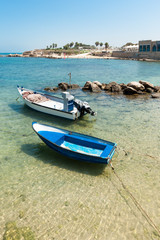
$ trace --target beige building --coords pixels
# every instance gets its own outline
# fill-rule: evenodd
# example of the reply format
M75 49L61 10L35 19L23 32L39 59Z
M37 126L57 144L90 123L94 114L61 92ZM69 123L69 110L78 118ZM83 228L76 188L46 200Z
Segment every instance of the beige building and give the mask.
M160 59L160 41L153 41L149 40L145 40L143 41L139 41L139 58L146 58L158 60Z

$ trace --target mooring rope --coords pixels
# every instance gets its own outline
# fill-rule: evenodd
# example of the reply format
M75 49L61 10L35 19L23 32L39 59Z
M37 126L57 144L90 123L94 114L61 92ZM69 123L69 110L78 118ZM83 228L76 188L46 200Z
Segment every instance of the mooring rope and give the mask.
M122 185L123 187L129 195L132 200L141 213L145 218L151 227L155 229L154 230L158 233L159 238L160 236L160 231L159 229L153 221L149 216L147 213L136 199L133 195L128 189L116 172L112 164L113 163L110 163L112 170L115 175Z

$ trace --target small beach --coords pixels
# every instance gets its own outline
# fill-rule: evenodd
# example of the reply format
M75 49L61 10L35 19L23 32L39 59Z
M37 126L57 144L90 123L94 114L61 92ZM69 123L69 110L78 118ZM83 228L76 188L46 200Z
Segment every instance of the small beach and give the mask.
M0 182L0 198L1 202L0 217L0 239L4 239L7 224L12 222L17 232L21 229L27 228L29 239L44 240L54 239L59 240L82 239L115 240L119 239L140 240L159 240L158 233L136 206L130 196L114 173L110 166L79 162L65 157L49 149L37 136L32 129L32 122L34 121L61 128L86 134L117 143L118 147L112 162L116 173L135 198L158 228L160 228L160 198L159 183L160 161L160 133L159 129L160 115L160 99L152 99L149 95L134 97L115 94L84 92L80 89L70 91L75 97L88 102L97 113L96 117L86 115L82 119L75 121L65 120L34 111L28 108L19 97L16 86L18 85L41 92L47 86L56 86L60 82L69 82L68 73L72 72L72 83L79 84L82 88L86 81L99 81L105 83L114 81L118 83L125 83L142 80L151 82L155 85L160 85L160 73L159 62L147 62L105 59L88 59L87 55L83 55L84 59L73 58L61 59L31 58L0 58L0 81L1 85L0 112L1 125L0 130L1 137L0 142L1 149L0 160L1 175Z

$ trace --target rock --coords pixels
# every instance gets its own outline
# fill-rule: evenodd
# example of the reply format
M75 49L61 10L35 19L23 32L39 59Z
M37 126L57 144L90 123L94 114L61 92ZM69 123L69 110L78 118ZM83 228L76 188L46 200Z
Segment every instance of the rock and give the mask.
M133 82L128 83L127 86L130 87L131 87L137 90L137 91L141 90L140 91L146 90L145 89L144 85L138 82L133 81Z
M127 85L123 83L119 84L122 90L125 90L123 89L127 88Z
M154 86L154 91L156 92L160 92L160 86Z
M146 88L146 92L151 93L153 93L155 91L151 88Z
M137 94L137 90L131 87L127 87L123 90L123 94L128 95Z
M106 91L111 91L113 85L117 85L117 83L115 82L111 82L108 84L102 84L102 89Z
M63 82L58 84L59 89L64 90L62 91L66 91L68 88L68 84Z
M102 83L98 82L100 81L95 81L92 83L95 83L98 87L102 89Z
M24 53L23 51L23 56L26 56L24 55L28 56L33 52L31 51L25 51Z
M150 96L153 98L160 98L160 92L158 93L154 93Z
M53 89L50 87L45 87L44 90L47 91L51 91Z
M106 86L105 82L104 84L103 82L102 85L101 89L104 90Z
M101 89L96 85L98 84L92 83L91 86L91 90L90 88L91 92L96 93L101 92Z
M108 84L102 83L102 85L101 89L106 91L107 89Z
M72 84L68 86L69 88L74 89L80 88L81 87L77 84Z
M111 88L111 92L120 92L121 90L121 86L118 84L114 84L116 85L112 85Z
M51 91L56 91L60 89L57 87L53 87Z
M45 87L44 90L46 91L55 92L56 91L60 89L57 87Z
M145 81L139 81L140 85L141 84L146 88L150 88L154 89L154 85L149 82Z
M138 89L137 94L142 95L146 94L146 92L139 90Z
M91 86L92 82L91 81L87 81L82 89L82 90L86 91L84 90L91 90Z
M8 57L22 57L22 54L10 54L8 55L6 56Z

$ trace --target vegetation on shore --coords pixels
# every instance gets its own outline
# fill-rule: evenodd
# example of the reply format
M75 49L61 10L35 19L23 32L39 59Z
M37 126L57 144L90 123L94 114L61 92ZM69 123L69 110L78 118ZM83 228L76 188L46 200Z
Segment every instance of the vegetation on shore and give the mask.
M108 42L103 43L98 41L97 42L96 40L95 45L84 44L82 43L75 42L75 43L73 42L65 44L63 47L57 48L57 44L55 43L51 44L51 45L46 47L46 50L72 50L70 49L75 50L93 50L97 48L95 47L101 46L99 47L103 47L103 44L107 50L108 46L109 48L109 46Z

